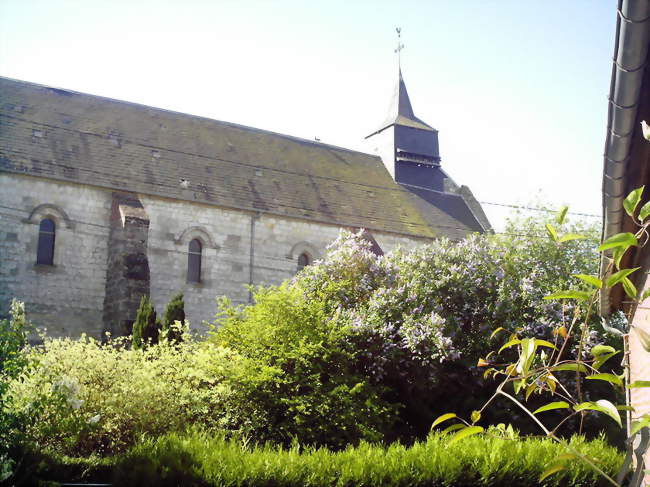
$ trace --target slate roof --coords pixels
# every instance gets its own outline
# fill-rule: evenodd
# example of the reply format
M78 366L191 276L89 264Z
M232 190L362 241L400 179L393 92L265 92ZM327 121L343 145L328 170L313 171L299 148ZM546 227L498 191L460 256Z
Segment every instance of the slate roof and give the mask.
M0 77L0 171L10 172L231 208L421 237L447 236L457 238L481 229L460 197L413 194L395 183L378 157L320 143L220 121Z
M437 132L437 130L415 116L405 84L400 67L398 80L391 102L385 122L374 132L366 137L367 138L380 132L393 125L400 125L414 128L418 128L426 131Z
M461 195L452 193L447 193L411 185L399 184L409 191L414 194L413 200L422 212L426 212L429 207L434 206L452 217L458 221L462 221L474 232L483 232L484 230L471 210L467 205ZM439 227L442 232L444 227Z

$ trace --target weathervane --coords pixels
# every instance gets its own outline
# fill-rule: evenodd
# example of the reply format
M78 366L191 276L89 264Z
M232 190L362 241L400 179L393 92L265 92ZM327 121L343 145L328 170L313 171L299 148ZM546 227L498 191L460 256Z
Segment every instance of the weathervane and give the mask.
M398 38L397 48L393 51L398 54L398 65L401 71L401 51L405 46L401 42L401 27L397 27L396 30Z

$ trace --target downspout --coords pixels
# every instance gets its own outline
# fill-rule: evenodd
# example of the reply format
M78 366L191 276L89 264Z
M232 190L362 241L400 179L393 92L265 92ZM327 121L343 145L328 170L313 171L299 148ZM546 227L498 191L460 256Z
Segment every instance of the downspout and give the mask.
M610 88L605 148L602 192L603 196L603 221L602 240L621 232L624 218L623 201L626 195L626 167L630 156L632 141L640 98L640 94L648 51L648 42L650 38L650 3L646 0L619 0L611 83ZM609 314L611 305L609 293L601 293L600 302L600 312L604 315ZM600 277L607 278L608 261L604 256L601 260Z
M260 213L251 214L250 227L250 237L249 260L249 290L248 303L251 304L253 300L254 271L254 250L255 228L255 221L260 218Z

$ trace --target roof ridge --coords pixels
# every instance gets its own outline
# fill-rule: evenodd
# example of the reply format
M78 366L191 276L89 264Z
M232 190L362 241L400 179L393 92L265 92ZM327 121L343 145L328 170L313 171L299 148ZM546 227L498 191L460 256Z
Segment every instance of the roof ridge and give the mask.
M34 86L63 94L72 94L95 98L103 100L131 106L138 108L144 108L157 111L206 121L225 125L233 127L280 137L301 143L357 154L367 155L376 158L380 157L375 154L370 153L313 140L260 128L217 119L199 115L148 105L141 103L78 91L66 88L62 88L24 80L2 76L0 74L0 81L7 81Z
M346 184L350 184L367 188L378 189L383 189L391 191L403 191L399 188L399 184L390 177L391 186L386 186L375 184L365 183L328 176L316 175L305 172L294 171L258 164L202 154L194 152L183 151L178 149L151 144L131 138L124 138L124 140L139 146L159 150L163 150L171 153L180 154L247 167L252 168L272 171L304 177L309 177L323 180L334 181ZM6 118L34 124L45 127L88 135L103 138L104 135L93 132L83 131L79 129L58 125L49 124L28 119L4 114L0 112L0 118ZM369 154L362 154L376 158L380 157Z

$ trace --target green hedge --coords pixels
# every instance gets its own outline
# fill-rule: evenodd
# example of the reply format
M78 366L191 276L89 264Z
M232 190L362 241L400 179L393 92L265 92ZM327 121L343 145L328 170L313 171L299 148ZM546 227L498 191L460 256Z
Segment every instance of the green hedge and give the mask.
M337 452L325 449L277 448L269 445L256 447L198 432L183 435L174 433L155 439L146 439L125 454L107 459L91 458L87 460L60 458L58 464L52 462L39 473L43 479L64 481L112 481L113 485L128 486L313 486L509 486L599 486L608 484L581 462L571 461L567 469L539 483L539 476L557 457L565 452L562 446L545 439L510 439L486 435L467 438L447 447L449 436L431 435L427 441L408 447L395 443L387 447L375 446L366 443ZM601 440L587 442L579 436L571 440L572 446L595 460L607 473L614 475L622 461L622 454Z

